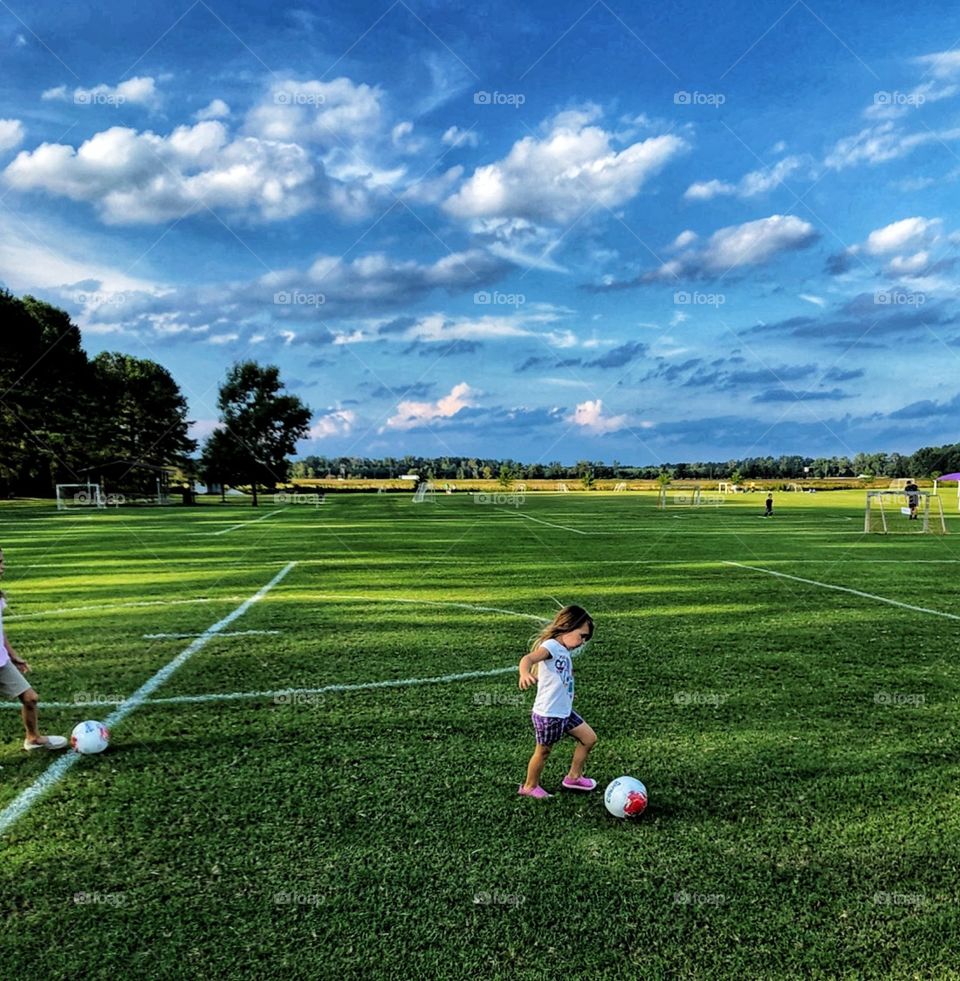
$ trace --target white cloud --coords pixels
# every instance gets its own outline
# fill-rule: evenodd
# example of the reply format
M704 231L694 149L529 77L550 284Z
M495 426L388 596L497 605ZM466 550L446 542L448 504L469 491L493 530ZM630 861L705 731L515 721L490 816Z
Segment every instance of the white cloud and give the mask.
M864 162L874 165L905 156L920 146L936 142L943 143L960 139L960 128L912 133L905 133L897 129L893 121L889 121L863 129L857 134L839 140L825 160L825 165L838 170Z
M887 263L883 270L886 275L893 278L917 278L923 276L931 269L931 254L924 249L914 254L907 256L895 256Z
M14 148L20 144L24 137L24 130L22 122L16 119L0 119L0 153Z
M231 111L229 105L221 99L217 98L211 101L207 106L199 110L195 113L193 118L197 121L203 121L228 117Z
M873 255L881 255L895 252L933 241L939 236L942 223L941 219L928 219L921 217L910 217L892 223L870 233L866 241L866 250Z
M960 51L953 49L917 57L913 60L918 64L925 67L934 78L942 80L954 78L960 75Z
M203 211L205 207L255 210L263 219L272 220L297 214L312 204L309 189L315 170L302 147L248 137L229 141L222 122L207 121L179 127L166 137L122 127L112 127L93 136L76 149L69 145L44 143L32 151L21 151L3 173L8 184L22 191L41 190L96 204L105 222L115 224L160 222Z
M683 196L687 200L709 200L716 196L729 195L747 199L767 192L775 188L788 177L805 164L804 160L796 156L789 156L769 167L747 173L736 185L715 179L705 182L698 182L690 185Z
M773 215L765 218L721 229L712 235L703 255L704 263L708 270L717 271L766 262L781 252L801 248L811 243L818 236L812 225L795 216Z
M424 146L424 141L411 138L414 128L414 124L410 121L401 121L394 126L391 131L391 142L394 148L399 151L406 154L414 154L419 152Z
M629 285L662 281L674 281L682 277L709 277L747 266L768 262L781 253L807 247L817 239L818 233L812 225L795 216L773 215L769 217L719 229L714 233L702 248L692 248L665 262L657 269L644 273ZM612 283L606 288L622 288L623 284Z
M500 275L506 268L505 264L482 250L474 249L447 255L431 263L419 263L415 260L397 260L383 253L370 253L353 260L344 260L337 256L319 255L306 271L288 270L268 274L259 281L261 285L272 292L291 290L315 291L323 294L325 309L338 302L356 305L367 303L391 306L415 301L435 289L443 289L453 293L481 285Z
M382 117L381 90L363 83L357 85L348 78L341 77L329 82L313 80L302 82L288 80L273 84L265 97L246 116L246 127L248 132L263 139L303 143L314 143L329 148L368 138L379 131Z
M474 130L463 130L454 125L448 128L442 135L441 140L445 145L456 147L466 146L477 147L479 144L479 134Z
M160 105L160 97L156 87L156 79L148 76L138 76L122 82L115 86L100 84L91 88L76 87L73 92L72 101L78 105L103 105L118 106L129 103L143 105L153 109ZM44 100L53 100L68 101L68 93L65 84L44 91L40 97Z
M644 183L689 146L685 140L676 135L662 135L635 143L618 152L611 147L612 134L595 125L589 125L600 113L595 107L561 113L548 122L543 139L528 136L518 141L503 160L479 168L443 206L449 214L462 219L491 218L518 218L549 224L562 224L576 219L592 206L611 208L621 205L636 195Z
M804 294L799 294L799 298L807 302L822 308L826 305L826 301L821 297L811 294Z
M593 433L600 434L618 431L628 426L627 415L607 416L603 415L601 398L577 404L574 413L566 420Z
M136 278L98 258L98 253L111 254L120 266L126 265L113 249L102 247L74 228L69 229L32 216L27 220L16 221L0 210L0 279L11 289L21 292L42 288L49 289L71 284L91 284L91 288L76 287L79 292L100 294L107 300L114 293L133 290L152 291L156 284L144 279Z
M704 182L695 182L688 187L684 194L684 199L690 201L705 201L721 195L732 195L736 193L736 186L716 179Z
M537 330L538 325L555 322L558 316L550 311L542 313L518 313L513 315L485 316L474 318L452 319L439 314L428 315L421 318L404 333L404 339L421 341L429 343L447 343L457 340L481 341L533 337L540 338L554 347L567 348L575 346L578 340L572 331L565 329Z
M697 233L688 229L680 233L671 244L670 247L673 250L683 249L692 244L698 239Z
M476 398L482 393L470 387L466 382L461 382L453 387L449 393L435 402L420 402L404 400L398 403L396 412L378 432L383 432L387 429L400 430L409 430L425 426L433 421L453 418L462 410L476 405Z
M356 420L356 413L352 410L333 410L319 417L306 435L308 439L322 439L334 436L342 436L350 433Z

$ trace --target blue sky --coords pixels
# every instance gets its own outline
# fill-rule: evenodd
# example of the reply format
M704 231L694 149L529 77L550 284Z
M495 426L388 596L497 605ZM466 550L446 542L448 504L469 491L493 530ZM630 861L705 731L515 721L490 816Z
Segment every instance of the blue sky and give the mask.
M452 455L650 463L788 453L840 455L954 442L960 395L957 255L960 244L960 15L946 2L907 12L892 3L793 2L639 5L589 0L543 4L404 2L311 4L4 3L0 17L0 283L66 307L83 330L87 351L119 350L164 363L184 389L199 438L214 427L216 388L233 360L271 362L314 411L312 434L299 450L330 455Z

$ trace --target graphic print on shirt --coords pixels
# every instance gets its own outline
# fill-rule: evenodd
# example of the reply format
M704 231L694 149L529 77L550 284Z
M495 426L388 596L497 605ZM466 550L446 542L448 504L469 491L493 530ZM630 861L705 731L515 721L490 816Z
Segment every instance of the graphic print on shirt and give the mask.
M571 661L568 657L559 656L554 658L555 669L568 693L572 696L574 692L574 684Z

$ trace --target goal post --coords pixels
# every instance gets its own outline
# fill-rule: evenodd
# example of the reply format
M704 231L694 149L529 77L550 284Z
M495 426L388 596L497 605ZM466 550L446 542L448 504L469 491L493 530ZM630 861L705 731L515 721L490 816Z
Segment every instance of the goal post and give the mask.
M80 483L56 484L56 498L57 510L61 511L79 508L106 508L106 502L99 483Z
M435 489L433 484L428 481L421 481L418 485L413 497L413 504L419 504L428 501L432 503L436 503Z
M912 490L906 491L897 489L867 491L864 519L864 532L886 534L929 534L946 535L947 531L941 497L928 491Z
M687 507L699 507L702 502L701 497L702 489L701 484L697 483L691 488L683 488L673 487L669 484L663 484L659 485L657 508L662 511L672 506Z

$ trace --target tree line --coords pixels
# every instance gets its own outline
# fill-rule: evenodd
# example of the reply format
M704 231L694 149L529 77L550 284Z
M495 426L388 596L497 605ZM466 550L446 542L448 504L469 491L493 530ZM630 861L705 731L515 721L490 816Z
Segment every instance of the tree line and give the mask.
M911 455L879 453L826 457L788 455L636 466L613 461L527 463L507 458L401 456L379 458L309 455L291 463L297 442L309 433L310 408L286 390L276 367L245 360L230 367L218 393L219 423L197 456L197 442L189 437L188 402L167 369L153 361L118 352L104 352L90 359L82 347L80 331L65 311L30 296L19 298L0 288L0 496L51 496L57 483L107 482L111 491L152 493L160 477L200 478L210 484L252 487L255 504L258 487L272 488L291 479L326 477L381 479L410 474L447 481L481 478L507 480L655 479L665 474L673 479L801 479L805 477L930 477L960 470L960 443L918 449Z
M853 456L809 457L794 455L755 457L709 462L685 462L640 466L584 459L570 465L555 461L544 463L525 463L510 459L447 456L429 457L409 455L376 459L356 456L330 457L309 454L294 462L290 471L291 478L348 478L387 479L414 473L431 480L500 479L505 477L515 480L535 479L580 480L589 476L599 480L657 479L665 474L674 479L780 479L794 481L807 478L856 477L931 477L960 470L960 443L935 447L925 447L910 455L895 453L859 453Z
M251 485L256 495L257 484L272 487L287 480L290 456L308 429L311 412L298 398L285 392L277 368L250 361L232 365L219 392L220 422L196 458L197 442L189 436L188 402L167 369L151 360L109 351L90 359L82 347L80 331L66 312L30 296L19 297L0 289L0 496L52 496L56 484L107 483L111 492L154 494L159 483L202 477L219 483Z

